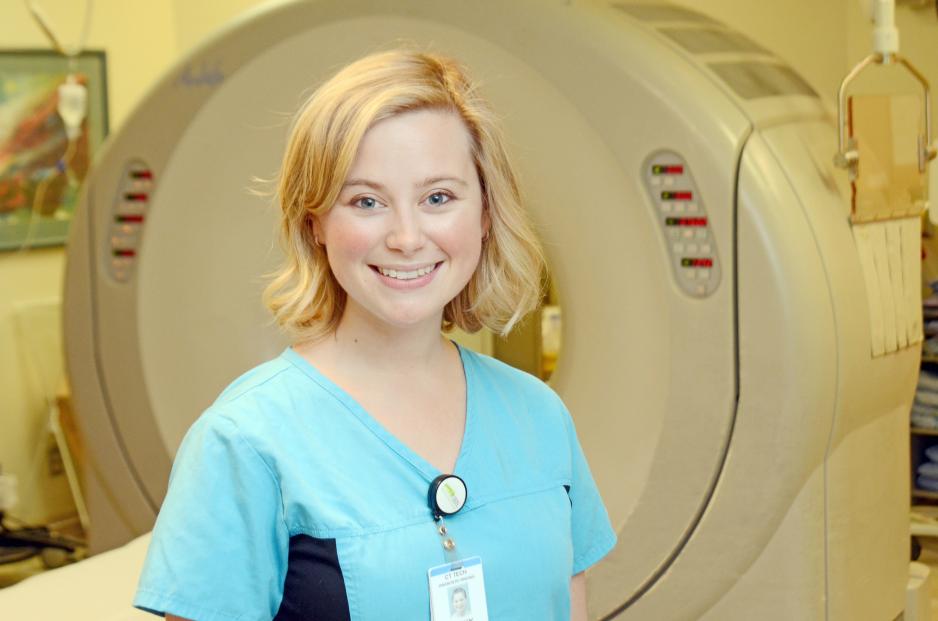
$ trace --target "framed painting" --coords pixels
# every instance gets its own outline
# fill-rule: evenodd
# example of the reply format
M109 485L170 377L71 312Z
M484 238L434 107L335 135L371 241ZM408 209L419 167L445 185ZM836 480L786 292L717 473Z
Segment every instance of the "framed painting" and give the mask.
M70 60L52 51L2 50L0 54L0 251L64 244L82 185L90 166L108 131L106 61L104 51L88 51ZM70 141L58 112L59 88L71 74L88 89L87 112L79 135Z

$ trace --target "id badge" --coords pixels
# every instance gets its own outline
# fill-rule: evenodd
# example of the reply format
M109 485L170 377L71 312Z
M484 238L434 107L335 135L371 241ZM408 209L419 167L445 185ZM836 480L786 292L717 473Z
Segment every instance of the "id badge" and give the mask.
M471 621L488 621L487 606L481 557L472 557L463 560L434 567L428 570L431 613L431 621L448 621L452 620Z

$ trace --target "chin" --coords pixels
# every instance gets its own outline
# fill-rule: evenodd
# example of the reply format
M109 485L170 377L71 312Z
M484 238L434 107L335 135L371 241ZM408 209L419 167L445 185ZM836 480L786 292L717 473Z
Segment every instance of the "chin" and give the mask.
M392 327L405 329L414 327L429 322L433 322L442 321L442 308L430 310L410 309L396 309L373 313L373 316L379 321Z

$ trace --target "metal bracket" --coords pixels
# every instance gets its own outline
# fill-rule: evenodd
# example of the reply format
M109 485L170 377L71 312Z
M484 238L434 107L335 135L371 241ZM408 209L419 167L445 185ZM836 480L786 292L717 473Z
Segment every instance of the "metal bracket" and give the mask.
M847 137L846 103L848 86L865 68L872 64L888 64L895 62L905 67L918 81L922 85L924 93L925 123L925 135L919 137L918 152L919 172L926 173L929 162L937 157L938 151L932 138L931 121L931 98L929 81L911 63L899 54L884 55L879 53L875 53L868 56L854 67L843 80L838 91L838 151L834 157L835 165L848 171L851 182L856 179L859 159L855 140Z

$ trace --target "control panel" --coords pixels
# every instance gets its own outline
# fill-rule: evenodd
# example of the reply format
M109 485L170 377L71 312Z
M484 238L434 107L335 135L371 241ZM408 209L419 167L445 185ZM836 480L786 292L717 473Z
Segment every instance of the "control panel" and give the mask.
M131 277L142 238L142 232L145 225L154 184L152 169L140 161L133 161L126 166L113 206L107 246L107 259L110 275L119 282L125 282Z
M695 297L706 297L717 289L721 274L717 250L705 205L685 160L680 155L669 151L660 151L651 155L646 161L643 180L656 214L664 239L677 283L685 293Z

